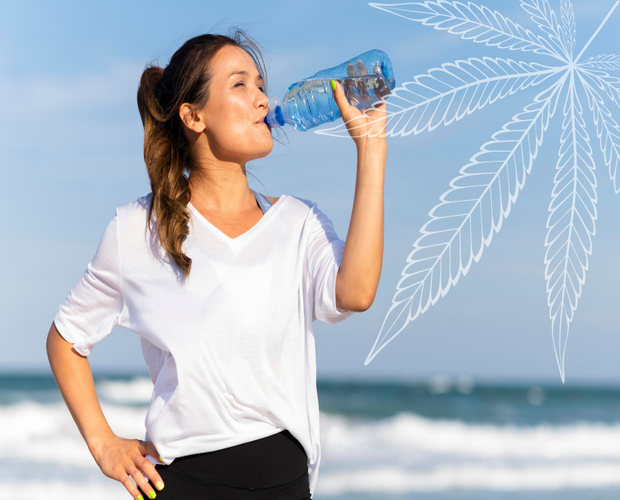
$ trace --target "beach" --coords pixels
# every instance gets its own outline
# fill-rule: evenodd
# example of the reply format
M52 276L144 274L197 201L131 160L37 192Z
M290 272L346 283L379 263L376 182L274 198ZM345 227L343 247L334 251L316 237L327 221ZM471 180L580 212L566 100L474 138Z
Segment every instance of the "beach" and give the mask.
M315 499L324 500L496 500L535 500L611 499L620 496L620 387L572 386L548 386L526 384L496 385L478 383L470 378L436 377L422 382L356 382L321 380L318 385L321 414L322 459ZM49 500L86 497L93 499L130 499L123 486L101 474L63 403L51 374L1 374L0 380L0 499L40 499ZM104 413L114 431L123 437L144 438L144 421L152 390L151 380L145 375L95 375L96 384Z

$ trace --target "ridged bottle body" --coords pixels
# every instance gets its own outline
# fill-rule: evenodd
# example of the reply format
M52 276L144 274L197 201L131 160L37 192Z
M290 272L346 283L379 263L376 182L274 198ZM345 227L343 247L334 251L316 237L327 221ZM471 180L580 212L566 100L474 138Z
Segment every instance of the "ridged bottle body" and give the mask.
M271 109L265 121L271 126L282 126L286 122L298 130L304 131L322 124L336 120L341 117L338 107L334 99L330 82L337 79L342 85L349 103L359 109L364 109L385 98L395 86L395 81L390 60L386 54L379 50L371 50L338 66L324 70L290 86L282 100L282 104ZM278 99L273 102L279 104Z

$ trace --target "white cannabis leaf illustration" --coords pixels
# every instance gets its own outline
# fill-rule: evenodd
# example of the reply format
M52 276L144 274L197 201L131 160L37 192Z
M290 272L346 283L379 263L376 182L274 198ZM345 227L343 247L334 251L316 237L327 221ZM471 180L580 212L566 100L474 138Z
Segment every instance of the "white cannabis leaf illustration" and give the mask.
M535 160L545 132L564 91L562 132L547 225L545 271L553 343L561 380L565 381L564 357L569 328L583 288L595 231L597 192L594 162L578 90L585 93L606 165L616 193L620 192L620 128L607 107L611 102L620 107L620 79L609 75L606 70L620 70L620 55L599 55L580 62L581 57L620 2L616 1L594 34L575 58L576 28L571 0L561 0L561 19L557 19L547 0L520 0L520 4L544 34L537 35L484 6L453 1L437 0L396 4L368 4L377 9L496 48L538 53L556 60L552 66L488 57L444 64L394 89L385 101L387 113L385 134L406 136L445 125L520 90L546 82L546 87L520 112L491 137L459 172L433 209L409 255L390 308L366 361L366 365L411 322L447 293L481 256L515 203ZM348 135L345 124L315 132L340 137Z

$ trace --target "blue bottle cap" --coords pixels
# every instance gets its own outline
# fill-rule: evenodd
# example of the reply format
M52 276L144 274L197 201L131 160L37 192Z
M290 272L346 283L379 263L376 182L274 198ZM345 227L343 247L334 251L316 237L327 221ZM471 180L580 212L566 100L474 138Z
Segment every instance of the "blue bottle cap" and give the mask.
M270 97L269 100L269 106L270 110L266 116L264 122L270 127L279 127L284 126L285 122L282 111L280 99L277 97Z

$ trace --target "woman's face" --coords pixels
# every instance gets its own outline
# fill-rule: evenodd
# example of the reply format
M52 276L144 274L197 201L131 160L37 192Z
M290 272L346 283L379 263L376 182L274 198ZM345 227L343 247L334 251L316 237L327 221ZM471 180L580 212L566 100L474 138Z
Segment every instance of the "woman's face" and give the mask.
M251 160L267 156L273 148L273 141L270 128L263 122L268 110L268 98L262 91L263 83L252 59L246 51L235 46L227 45L220 49L212 61L212 76L208 101L205 107L198 112L205 125L203 132L207 139L208 146L214 158L221 161L232 161L244 163Z

